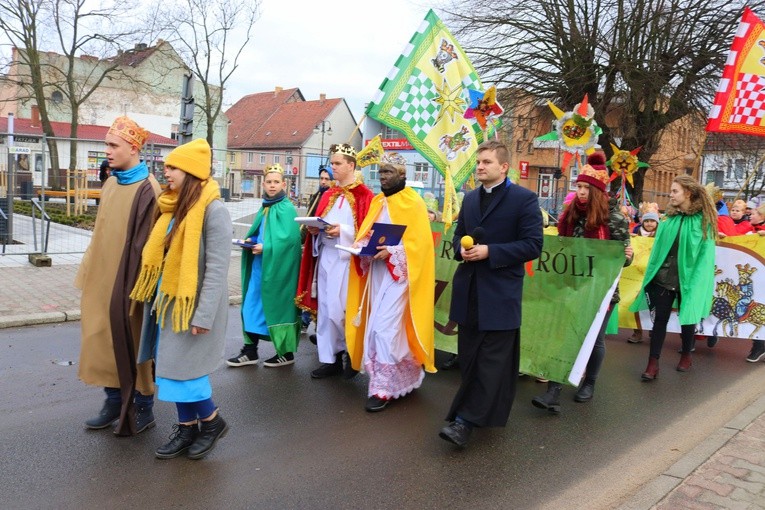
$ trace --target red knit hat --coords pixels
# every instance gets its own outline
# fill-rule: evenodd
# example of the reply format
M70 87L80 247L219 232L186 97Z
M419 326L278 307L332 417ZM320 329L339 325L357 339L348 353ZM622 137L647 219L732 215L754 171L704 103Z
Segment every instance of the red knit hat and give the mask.
M586 165L581 169L577 178L576 182L584 182L596 187L605 193L609 180L609 176L606 168L604 154L597 152L588 156Z

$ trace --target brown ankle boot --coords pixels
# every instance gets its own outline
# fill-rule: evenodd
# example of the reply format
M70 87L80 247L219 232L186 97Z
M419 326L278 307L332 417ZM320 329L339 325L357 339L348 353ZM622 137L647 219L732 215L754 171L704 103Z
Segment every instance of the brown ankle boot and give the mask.
M657 358L649 357L648 364L646 370L642 373L641 378L644 381L651 381L657 378L659 371L659 366Z
M683 372L687 372L690 370L692 363L691 353L689 352L685 353L685 352L681 354L680 360L676 368L677 371Z

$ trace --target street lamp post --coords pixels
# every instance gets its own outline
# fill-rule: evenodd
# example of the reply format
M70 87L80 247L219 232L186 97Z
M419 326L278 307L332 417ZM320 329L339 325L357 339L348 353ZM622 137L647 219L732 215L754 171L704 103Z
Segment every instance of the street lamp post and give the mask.
M322 120L319 124L317 124L313 130L315 134L321 133L321 147L320 156L321 162L319 167L319 171L324 165L324 142L325 134L332 135L332 127L330 121L326 120Z

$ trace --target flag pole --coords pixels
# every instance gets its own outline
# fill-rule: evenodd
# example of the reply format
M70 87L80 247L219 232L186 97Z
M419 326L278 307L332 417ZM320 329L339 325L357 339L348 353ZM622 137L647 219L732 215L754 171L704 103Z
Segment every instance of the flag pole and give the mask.
M352 132L349 137L346 143L350 144L351 141L354 135L359 131L360 127L360 126L365 119L367 114L363 114L361 118Z

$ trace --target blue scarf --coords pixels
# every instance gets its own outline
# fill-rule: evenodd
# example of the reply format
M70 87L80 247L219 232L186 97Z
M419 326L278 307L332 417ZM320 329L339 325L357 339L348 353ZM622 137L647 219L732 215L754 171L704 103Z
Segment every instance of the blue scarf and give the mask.
M145 163L146 162L141 162L136 166L127 170L121 170L113 169L112 173L117 179L119 185L128 185L146 179L149 175L149 171Z
M286 191L282 190L272 197L268 197L265 193L262 202L262 207L269 207L274 204L282 201L286 196Z

